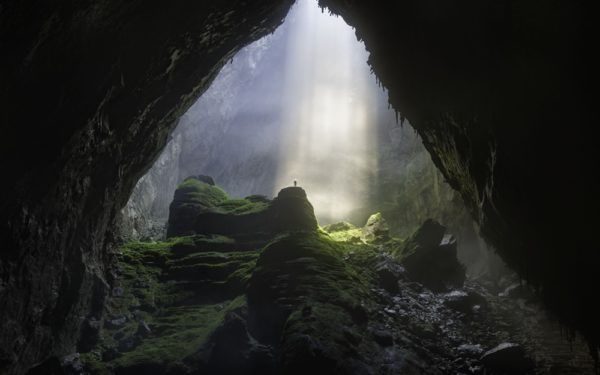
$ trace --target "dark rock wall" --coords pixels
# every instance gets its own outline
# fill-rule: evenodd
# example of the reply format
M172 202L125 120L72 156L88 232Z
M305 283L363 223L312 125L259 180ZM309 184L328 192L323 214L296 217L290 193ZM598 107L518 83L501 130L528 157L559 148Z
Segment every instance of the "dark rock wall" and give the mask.
M114 218L125 204L134 185L164 146L173 124L207 87L220 67L241 47L273 30L282 20L290 6L290 1L256 1L251 4L239 1L179 2L166 6L161 2L55 2L3 1L0 5L0 45L4 53L0 68L0 121L3 125L0 152L0 166L4 179L0 192L0 239L3 247L0 256L0 372L19 373L53 355L62 355L74 351L82 321L98 314L108 286Z
M479 222L486 237L496 245L504 259L534 285L540 286L546 301L567 323L581 328L595 344L600 337L599 309L585 288L596 284L595 274L600 264L600 253L593 233L598 226L598 184L593 172L599 159L593 135L593 123L598 118L592 105L593 59L587 46L592 35L590 14L582 2L555 1L550 3L501 1L477 1L447 2L432 0L423 2L401 1L384 3L377 6L357 1L320 0L321 5L340 15L355 28L371 54L369 62L384 86L389 89L391 104L410 121L422 137L436 164L451 185L460 192L473 216Z

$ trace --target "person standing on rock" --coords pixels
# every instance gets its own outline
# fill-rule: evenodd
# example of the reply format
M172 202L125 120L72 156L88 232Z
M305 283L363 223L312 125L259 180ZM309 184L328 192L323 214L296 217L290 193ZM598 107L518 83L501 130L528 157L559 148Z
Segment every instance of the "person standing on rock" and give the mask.
M293 181L294 187L297 187L297 181L295 178Z

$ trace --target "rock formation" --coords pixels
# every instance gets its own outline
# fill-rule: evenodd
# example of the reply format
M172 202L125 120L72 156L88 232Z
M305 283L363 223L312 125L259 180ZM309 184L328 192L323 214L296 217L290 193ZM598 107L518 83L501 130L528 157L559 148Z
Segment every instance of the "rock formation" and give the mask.
M272 31L285 15L292 2L183 1L167 6L161 2L123 2L108 0L90 3L3 2L0 11L0 43L4 52L0 70L3 135L0 140L0 171L12 181L0 185L0 300L8 302L0 305L0 372L21 373L76 350L82 327L95 325L113 280L115 220L137 181L164 146L174 123L207 87L218 70L241 47ZM595 349L600 341L599 308L588 287L595 287L600 260L596 237L599 187L595 172L599 158L595 134L596 109L592 90L597 65L593 57L594 13L582 2L557 2L541 5L537 2L466 1L462 3L409 1L373 3L335 0L319 0L355 28L371 54L369 61L379 79L389 90L391 104L414 125L447 181L461 194L474 217L508 263L541 290L549 307L568 325L583 332ZM288 336L287 344L304 348L320 348L301 336ZM422 325L423 334L436 331L430 326Z

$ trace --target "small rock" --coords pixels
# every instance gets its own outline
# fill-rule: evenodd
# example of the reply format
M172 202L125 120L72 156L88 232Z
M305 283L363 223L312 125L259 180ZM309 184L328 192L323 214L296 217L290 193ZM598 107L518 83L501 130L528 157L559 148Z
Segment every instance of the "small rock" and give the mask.
M115 297L119 297L123 296L124 292L124 289L121 287L114 287L112 291L112 295Z
M395 263L389 259L385 259L376 265L376 271L379 279L379 283L381 287L390 293L394 294L399 292L398 282L404 275L405 271L403 267Z
M479 344L461 344L457 349L459 353L463 356L467 357L468 358L479 358L483 352L483 347Z
M524 349L520 345L512 343L503 343L488 351L482 356L480 360L488 372L492 374L497 374L516 375L528 373L533 367L532 361L527 357Z
M127 319L125 316L117 318L111 320L107 320L105 323L105 327L110 329L114 329L118 328L122 326L126 323Z
M83 374L83 365L80 360L80 356L79 353L74 353L61 358L61 365L65 374Z
M136 332L136 335L143 337L145 337L151 334L152 332L150 328L147 323L143 320L141 320L138 325L138 328Z
M450 308L460 312L467 313L478 311L480 308L480 303L485 302L485 298L474 292L466 292L458 290L454 290L444 296L444 304ZM475 306L479 306L477 309Z
M504 297L508 297L516 299L523 299L527 301L534 300L535 296L534 292L528 287L519 283L515 283L506 288L502 293L499 293L499 296Z
M131 351L137 347L141 342L142 341L140 337L136 336L130 336L118 342L118 351L122 353L125 352Z
M375 341L376 342L380 345L384 347L392 346L393 344L393 336L391 332L389 332L389 330L381 328L375 328L371 330L371 332Z

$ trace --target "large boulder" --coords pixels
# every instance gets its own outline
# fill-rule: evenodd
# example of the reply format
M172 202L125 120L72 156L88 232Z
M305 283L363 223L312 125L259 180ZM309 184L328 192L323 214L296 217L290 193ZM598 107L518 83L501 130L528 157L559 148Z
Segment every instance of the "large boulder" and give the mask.
M462 286L465 279L465 267L457 260L457 243L453 236L445 234L446 228L434 220L429 219L407 240L400 252L402 263L406 269L410 278L423 284L434 291L442 291L450 287Z
M520 345L511 343L503 343L483 354L481 361L485 367L486 373L493 374L518 375L530 373L533 368L533 362L527 357L524 349Z
M169 209L169 222L166 236L171 237L177 235L185 235L194 233L194 223L197 217L200 213L208 211L228 199L227 194L218 187L214 185L214 181L209 176L190 176L183 181L177 188L174 194L174 197Z
M311 231L316 230L318 226L313 207L308 199L305 191L300 187L286 187L280 191L278 195L273 201L270 208L270 219L272 228L275 232L292 231Z

